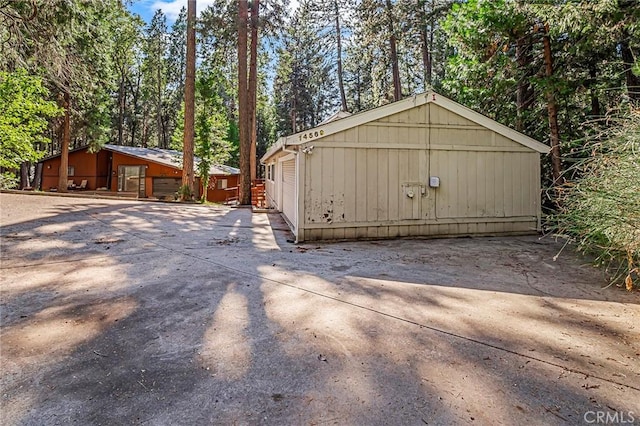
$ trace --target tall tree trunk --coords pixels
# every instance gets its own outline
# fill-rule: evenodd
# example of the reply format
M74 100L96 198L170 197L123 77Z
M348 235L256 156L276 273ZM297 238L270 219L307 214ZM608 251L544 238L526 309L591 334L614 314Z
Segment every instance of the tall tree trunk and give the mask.
M557 107L553 88L548 86L546 90L548 116L550 131L551 158L552 168L552 176L554 185L562 184L561 179L562 168L561 163L560 140L557 114ZM550 38L548 25L545 25L543 37L544 58L545 68L545 74L548 80L551 80L554 72Z
M361 90L362 90L361 83L361 74L362 70L361 69L359 65L357 70L356 77L356 111L362 111Z
M62 127L61 154L61 157L59 173L58 185L57 192L67 192L68 186L67 187L68 173L68 161L70 142L70 108L71 104L69 91L65 89L63 96L62 107L65 111Z
M623 61L625 77L626 77L627 92L630 99L634 104L640 105L640 77L635 75L632 70L634 66L634 56L629 45L629 36L626 30L624 32L625 39L620 44L621 53Z
M423 84L425 92L432 84L432 56L431 52L433 33L433 17L430 17L429 30L427 30L426 14L424 9L426 1L422 0L418 5L419 15L420 13L419 21L421 25L420 36L421 51L423 66ZM433 8L433 1L432 3L432 10ZM433 16L433 9L432 14Z
M161 74L161 70L162 69L158 68L157 73L157 82L156 91L157 89L156 98L156 121L157 135L158 141L157 143L159 148L167 148L164 145L164 133L162 127L162 99Z
M394 100L398 101L402 99L402 93L401 89L397 50L397 42L394 29L394 20L392 10L392 5L391 0L386 0L387 18L387 24L389 33L390 53L390 58L392 67L392 71L394 91Z
M124 122L125 100L125 87L124 80L122 77L120 80L118 95L119 99L118 106L119 104L118 115L118 145L123 145L123 132Z
M516 42L516 59L518 66L518 77L516 97L517 116L516 121L516 130L521 132L525 130L526 126L524 119L525 112L529 110L534 101L534 92L530 81L531 75L530 71L532 59L530 48L530 38L526 36L518 38Z
M31 186L30 184L29 177L29 173L31 165L31 163L29 162L23 162L20 166L20 184L19 189L24 189Z
M33 182L31 186L35 189L33 190L42 190L42 182L43 166L43 162L38 162L40 163L36 163L35 172Z
M146 107L147 106L143 106L143 113L141 125L142 126L141 133L141 137L142 147L147 147L148 145L148 111Z
M423 74L424 86L425 90L432 85L432 61L428 43L428 32L424 27L421 31L421 49L423 64Z
M184 122L183 145L183 162L182 185L187 191L181 191L181 201L192 198L194 191L194 147L195 125L195 34L196 8L196 0L188 0L187 11L186 63L185 84L185 103Z
M135 87L130 82L130 90L132 94L133 114L134 117L131 121L130 129L131 135L130 142L130 146L135 146L136 134L138 128L140 123L138 117L139 99L141 80L142 73L139 72L136 78Z
M250 127L249 126L251 141L250 161L251 173L251 181L256 180L257 170L257 119L256 115L257 111L257 52L258 40L259 18L259 0L253 0L251 7L251 32L250 55L249 71L248 92L248 100Z
M342 57L342 42L341 37L340 14L339 6L337 0L334 0L333 3L335 18L335 26L337 46L337 69L339 89L341 98L341 107L342 111L347 111L347 104L343 80Z
M250 126L248 102L247 63L247 44L248 0L238 0L238 47L237 51L238 55L238 90L239 140L240 159L239 198L240 205L251 205L251 149Z

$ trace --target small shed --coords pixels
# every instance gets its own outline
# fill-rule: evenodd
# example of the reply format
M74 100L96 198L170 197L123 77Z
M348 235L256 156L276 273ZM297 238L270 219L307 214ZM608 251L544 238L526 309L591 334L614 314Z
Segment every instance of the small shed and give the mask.
M85 189L92 190L103 189L107 191L132 194L142 198L152 197L157 198L173 197L182 183L182 152L166 149L109 145L105 145L99 152L90 152L87 147L73 149L69 154L68 179L78 185L83 181L88 181ZM215 202L223 202L230 198L231 191L238 186L239 169L223 165L212 165L209 172L210 179L207 191L207 200ZM60 153L42 160L43 167L42 190L57 187L60 163ZM198 176L196 182L197 195L202 194L202 185ZM195 157L195 163L199 163L199 158Z
M279 139L260 160L266 167L265 191L268 205L281 212L298 241L389 238L409 236L444 236L536 233L541 229L540 154L548 153L550 147L433 92L428 92L401 101L325 123L315 128Z

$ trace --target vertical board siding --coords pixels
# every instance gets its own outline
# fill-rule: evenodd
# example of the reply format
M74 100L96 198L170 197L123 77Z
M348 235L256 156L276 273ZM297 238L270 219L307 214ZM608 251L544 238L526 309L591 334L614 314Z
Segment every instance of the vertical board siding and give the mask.
M399 163L399 150L393 149L388 150L388 182L387 180L388 188L388 220L395 221L400 220L399 211L399 205L401 192L400 190L401 186L400 179L400 170L402 167Z
M356 149L356 222L362 222L367 221L367 213L369 206L367 196L367 150L363 149Z
M314 141L315 149L304 157L304 223L310 226L302 234L305 240L331 239L386 238L407 236L489 234L505 232L525 232L535 230L539 216L539 154L533 150L527 152L522 145L480 126L476 123L433 104L428 104L330 135ZM429 176L440 177L440 188L429 188ZM413 191L414 198L407 197L407 191ZM288 180L282 177L283 190ZM500 147L498 151L491 151L492 146ZM290 169L284 167L283 175Z
M356 191L356 175L357 171L356 156L356 150L352 148L342 150L344 153L344 161L343 166L345 171L344 176L344 222L352 222L356 221L356 212L358 199Z
M538 187L535 178L535 172L537 153L469 151L443 151L437 150L432 152L432 174L440 177L440 187L436 191L436 214L437 218L502 217L529 216L536 217L538 205L536 201Z
M377 168L378 160L378 149L365 149L367 157L366 168L365 182L367 198L367 203L366 220L370 222L374 222L378 220L378 204L377 178L378 172Z
M297 226L297 221L296 184L296 175L295 158L287 161L282 162L282 178L283 192L282 209L283 213L295 229Z
M333 183L333 192L332 196L333 202L332 211L333 209L333 215L332 219L334 223L340 223L345 221L345 188L346 184L345 177L347 171L345 167L345 149L341 148L335 148L333 151L333 176L331 176Z
M376 150L379 154L377 158L378 160L377 168L376 172L377 176L376 192L377 198L377 221L385 221L389 220L389 191L397 191L396 187L392 190L389 186L389 150ZM375 183L375 179L374 181L369 183Z
M321 221L327 223L332 223L334 219L333 215L334 211L334 199L336 195L334 192L334 184L339 178L335 173L333 158L334 148L324 148L313 154L321 157L321 162L322 166L320 170L320 192L320 207Z

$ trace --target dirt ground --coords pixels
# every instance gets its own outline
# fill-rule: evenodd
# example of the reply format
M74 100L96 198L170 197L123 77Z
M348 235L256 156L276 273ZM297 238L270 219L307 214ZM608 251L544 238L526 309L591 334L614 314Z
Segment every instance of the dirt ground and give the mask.
M202 424L348 425L575 424L640 424L640 294L603 286L603 275L567 248L554 260L563 245L550 238L520 237L403 240L291 245L287 228L279 216L222 207L3 193L1 197L0 423L4 425L107 424L181 425Z

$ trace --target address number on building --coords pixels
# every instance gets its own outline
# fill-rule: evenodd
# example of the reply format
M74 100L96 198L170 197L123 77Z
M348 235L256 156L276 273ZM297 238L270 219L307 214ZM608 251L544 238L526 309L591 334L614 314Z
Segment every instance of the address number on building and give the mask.
M299 140L301 141L314 139L322 136L325 134L324 130L320 130L318 131L306 132L302 134L299 135Z

